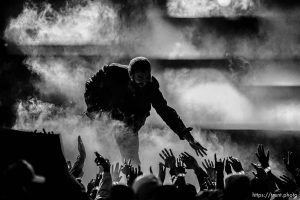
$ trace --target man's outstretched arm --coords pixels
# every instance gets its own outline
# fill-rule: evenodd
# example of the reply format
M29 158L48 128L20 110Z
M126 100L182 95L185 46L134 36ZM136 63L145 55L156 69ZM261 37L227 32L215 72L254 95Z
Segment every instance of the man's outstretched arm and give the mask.
M189 127L187 128L175 110L171 107L167 105L167 101L164 98L160 90L159 89L159 84L157 80L153 77L152 80L152 102L151 100L152 105L156 111L165 122L180 138L182 140L184 139L188 141L192 148L196 151L197 155L201 155L202 156L206 155L206 153L207 149L202 146L199 142L195 141L193 137L190 132L193 129Z

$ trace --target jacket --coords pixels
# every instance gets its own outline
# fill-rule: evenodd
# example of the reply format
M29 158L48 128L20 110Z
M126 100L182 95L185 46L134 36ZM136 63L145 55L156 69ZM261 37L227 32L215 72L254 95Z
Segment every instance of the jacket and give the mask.
M147 118L150 114L151 106L155 109L158 114L173 131L182 139L186 131L186 127L174 109L168 105L159 88L159 84L156 78L152 76L152 81L143 88L135 87L130 79L127 66L115 63L105 66L86 82L85 99L87 106L87 114L94 113L108 112L113 119L123 121L127 126L132 128L134 131L138 131L144 124Z

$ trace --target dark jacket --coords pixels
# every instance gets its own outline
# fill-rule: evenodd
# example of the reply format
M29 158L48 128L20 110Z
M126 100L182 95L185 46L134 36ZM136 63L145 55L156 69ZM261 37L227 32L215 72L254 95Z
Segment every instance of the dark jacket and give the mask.
M184 124L174 109L167 105L167 102L159 89L159 84L156 78L152 76L152 82L142 88L135 87L131 81L128 72L128 66L114 63L102 68L92 77L86 83L85 99L87 106L87 113L109 112L112 118L118 120L122 121L129 127L133 128L134 131L138 131L144 124L148 116L150 115L151 105L155 108L156 111L170 128L182 139L186 128Z

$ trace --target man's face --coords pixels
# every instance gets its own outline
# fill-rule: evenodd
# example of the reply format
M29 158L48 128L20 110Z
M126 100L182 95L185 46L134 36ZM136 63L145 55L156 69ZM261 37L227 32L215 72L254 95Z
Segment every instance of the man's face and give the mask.
M132 78L133 82L141 88L145 87L147 84L151 82L151 73L149 72L137 72L133 74Z

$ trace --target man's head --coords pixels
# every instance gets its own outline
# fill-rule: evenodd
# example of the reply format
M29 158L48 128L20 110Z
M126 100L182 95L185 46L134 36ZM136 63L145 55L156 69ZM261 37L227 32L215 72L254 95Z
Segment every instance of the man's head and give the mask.
M151 82L151 65L148 59L144 57L136 57L132 59L129 64L129 75L131 79L134 83L140 87L144 87L145 86L149 83Z

